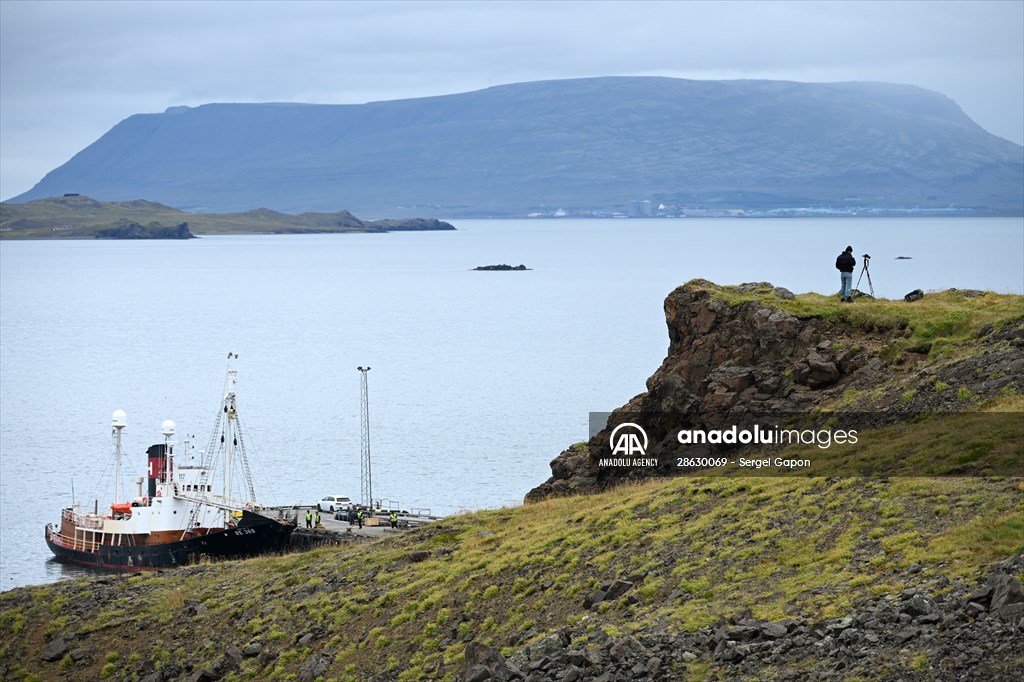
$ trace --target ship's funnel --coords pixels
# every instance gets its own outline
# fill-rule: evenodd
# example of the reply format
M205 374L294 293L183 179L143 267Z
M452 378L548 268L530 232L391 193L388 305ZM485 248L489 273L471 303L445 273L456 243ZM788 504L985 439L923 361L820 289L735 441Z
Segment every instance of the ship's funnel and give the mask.
M165 443L153 444L147 451L148 463L148 496L153 499L156 495L156 486L158 481L162 481L165 474L167 465L166 460L166 453Z

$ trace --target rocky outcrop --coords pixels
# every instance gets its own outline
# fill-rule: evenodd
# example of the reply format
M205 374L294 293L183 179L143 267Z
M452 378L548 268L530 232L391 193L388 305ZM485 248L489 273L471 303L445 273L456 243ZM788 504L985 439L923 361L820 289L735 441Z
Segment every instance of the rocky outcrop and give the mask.
M912 588L862 604L846 615L817 622L796 618L777 621L759 620L745 610L694 632L677 633L640 631L631 635L609 634L600 628L563 630L547 635L504 658L496 650L474 642L468 644L461 682L473 682L526 680L530 682L631 680L653 682L686 679L711 667L715 678L745 680L869 679L896 682L910 679L931 680L1013 680L1024 664L1024 652L1013 644L1024 638L1024 594L1015 574L1024 569L1024 555L994 565L984 586L969 592L963 585L946 581L943 591L930 595Z
M405 231L422 231L455 230L456 228L450 223L436 219L414 218L408 219L388 219L369 221L364 221L364 224L368 227L381 230L386 232Z
M109 228L97 230L94 235L96 239L188 239L197 238L190 232L188 223L181 223L174 227L166 226L153 222L145 226L132 222L125 222Z
M899 367L885 354L911 333L906 324L861 326L834 324L818 317L799 318L769 302L794 299L792 292L763 282L724 288L704 280L694 280L668 294L664 306L669 338L669 350L661 366L647 381L647 390L610 414L606 427L587 442L567 448L551 463L552 477L526 495L527 503L555 495L598 491L625 480L678 473L675 458L681 454L699 457L714 454L708 445L681 450L676 438L679 429L721 429L737 425L740 429L771 419L810 415L815 408L836 403L849 389L873 395L873 399L846 407L857 410L862 427L891 424L923 411L959 411L968 405L951 391L944 395L936 389L942 377L974 400L1022 389L1024 368L1024 326L1018 321L996 330L981 329L978 343L987 344L985 352L956 359L940 367L915 368L931 348L907 348ZM600 467L599 460L610 455L609 439L615 426L627 422L641 423L650 441L643 456L657 460L656 467ZM720 294L727 289L730 294L759 294L736 304ZM906 397L921 394L912 404Z
M497 265L493 265L479 266L474 268L474 271L526 271L531 269L522 264L517 266L513 266L506 264L501 264Z
M610 425L641 419L652 443L645 453L653 457L677 452L674 435L678 428L718 428L728 423L741 423L756 413L799 413L817 402L816 392L836 384L867 365L871 359L865 351L837 350L834 330L819 320L801 320L778 308L752 301L734 306L714 296L718 287L704 280L694 280L670 293L664 304L670 344L663 365L647 380L647 390L611 414ZM659 468L642 470L599 469L595 455L608 440L611 428L606 428L591 439L586 448L576 447L566 450L551 463L552 478L526 495L529 502L555 494L600 490L625 478L669 473L669 457L661 457ZM794 294L766 283L743 285L737 291L766 290L786 299Z

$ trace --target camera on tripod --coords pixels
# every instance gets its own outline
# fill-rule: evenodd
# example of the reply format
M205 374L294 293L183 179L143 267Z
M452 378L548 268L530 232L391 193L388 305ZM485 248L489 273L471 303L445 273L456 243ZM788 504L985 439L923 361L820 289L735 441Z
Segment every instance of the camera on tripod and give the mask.
M871 297L874 298L874 293L873 284L871 280L871 275L869 269L869 265L871 257L870 255L866 253L862 255L862 269L857 282L857 291L859 291L860 282L864 275L867 274L868 283Z

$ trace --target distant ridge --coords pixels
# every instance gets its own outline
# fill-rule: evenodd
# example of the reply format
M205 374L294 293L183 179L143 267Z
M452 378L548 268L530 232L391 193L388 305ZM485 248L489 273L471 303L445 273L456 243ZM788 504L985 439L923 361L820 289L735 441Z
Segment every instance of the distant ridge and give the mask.
M16 204L8 202L0 203L0 238L9 239L19 238L30 239L50 238L81 239L191 238L194 234L295 233L388 232L394 231L455 230L451 224L434 219L412 218L397 220L363 221L344 210L331 213L307 213L292 215L261 208L239 213L211 214L190 213L155 202L144 200L104 202L77 193Z
M556 207L628 212L632 201L705 207L852 206L885 207L972 207L981 213L1024 214L1024 148L983 131L948 97L912 86L869 83L816 84L774 81L701 81L648 77L610 77L512 84L462 94L352 105L272 104L210 104L130 116L12 202L21 202L74 191L108 201L144 197L190 211L225 212L265 206L281 212L322 211L341 206L366 217L402 217L411 215L510 216Z

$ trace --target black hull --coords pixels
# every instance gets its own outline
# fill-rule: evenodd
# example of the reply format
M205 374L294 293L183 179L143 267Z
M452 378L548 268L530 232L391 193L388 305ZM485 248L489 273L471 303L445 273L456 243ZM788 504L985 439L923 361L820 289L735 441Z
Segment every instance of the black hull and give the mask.
M71 549L51 541L48 530L46 537L47 545L59 561L107 569L138 570L168 568L196 563L204 559L231 559L244 558L282 551L288 547L290 536L295 527L293 523L283 523L249 511L244 511L237 527L181 541L149 546L101 546L97 553Z

